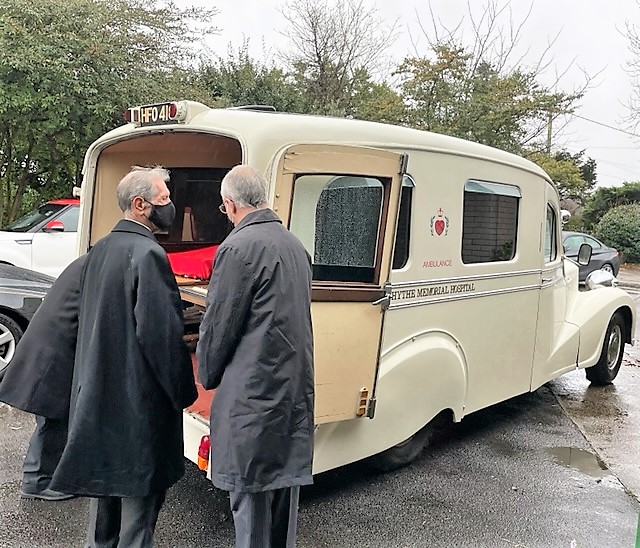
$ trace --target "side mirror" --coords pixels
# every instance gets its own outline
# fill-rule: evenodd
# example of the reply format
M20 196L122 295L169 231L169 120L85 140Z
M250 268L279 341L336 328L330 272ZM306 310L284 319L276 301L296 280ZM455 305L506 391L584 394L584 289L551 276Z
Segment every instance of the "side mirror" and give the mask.
M44 232L64 232L64 225L62 221L57 220L53 220L49 222L43 228Z
M586 266L590 261L592 253L592 249L590 245L584 242L579 249L577 261L580 266Z

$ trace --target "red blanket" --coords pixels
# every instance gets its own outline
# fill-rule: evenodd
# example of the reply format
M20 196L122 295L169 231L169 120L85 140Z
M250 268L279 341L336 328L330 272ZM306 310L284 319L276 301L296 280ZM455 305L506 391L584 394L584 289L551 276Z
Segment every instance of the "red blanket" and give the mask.
M211 277L213 261L219 245L215 245L194 250L168 253L169 261L174 274L186 277L208 280Z

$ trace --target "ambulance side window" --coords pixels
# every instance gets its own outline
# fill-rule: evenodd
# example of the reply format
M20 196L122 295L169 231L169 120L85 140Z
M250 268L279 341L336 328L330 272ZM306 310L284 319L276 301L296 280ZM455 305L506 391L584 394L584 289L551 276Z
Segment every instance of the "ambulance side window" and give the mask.
M411 216L412 195L415 184L409 176L405 175L402 182L402 186L397 227L396 231L393 256L393 269L400 269L406 266L409 257Z
M376 178L355 176L313 175L300 175L295 182L290 224L290 229L304 244L313 261L313 280L318 281L376 283L376 266L381 229L381 218L385 192L383 183Z
M555 260L558 256L557 249L557 238L556 234L557 220L557 216L555 210L549 205L547 205L547 210L545 230L545 240L544 253L545 263L549 263Z
M491 262L508 261L515 258L519 203L521 196L519 188L513 185L473 180L465 182L464 196L462 250L462 260L464 264Z

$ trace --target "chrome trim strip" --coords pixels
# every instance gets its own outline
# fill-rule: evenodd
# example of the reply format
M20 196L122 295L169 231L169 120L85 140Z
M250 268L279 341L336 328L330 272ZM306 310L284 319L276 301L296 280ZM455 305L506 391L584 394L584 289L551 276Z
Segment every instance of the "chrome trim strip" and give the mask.
M525 276L530 275L539 275L545 272L554 270L559 267L555 267L551 269L535 269L520 271L500 273L495 273L454 277L412 281L408 282L390 282L391 288L403 288L428 285L438 285L450 283L460 283L491 279L491 280Z

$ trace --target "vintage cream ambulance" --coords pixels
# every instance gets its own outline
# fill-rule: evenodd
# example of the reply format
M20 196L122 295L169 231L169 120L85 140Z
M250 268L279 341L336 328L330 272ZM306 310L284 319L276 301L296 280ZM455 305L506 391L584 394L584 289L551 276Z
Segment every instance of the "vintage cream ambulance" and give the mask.
M170 194L178 212L173 228L157 237L168 253L184 301L186 339L195 344L215 250L232 228L219 209L221 179L232 166L247 163L263 171L269 183L269 204L306 247L313 260L313 318L315 341L316 422L314 471L318 473L368 457L383 470L411 462L427 444L434 424L444 419L459 421L470 413L536 388L568 371L583 367L594 384L611 383L619 369L625 343L631 343L635 327L635 304L628 294L614 286L579 292L577 265L563 256L559 196L550 178L533 163L502 151L458 139L402 127L345 119L315 117L246 109L212 109L200 103L185 101L129 108L128 123L99 138L87 151L81 195L79 253L86 252L122 218L115 199L115 186L131 166L160 164L171 170ZM201 442L208 431L209 405L214 394L200 389L200 399L184 413L185 455L196 463Z

